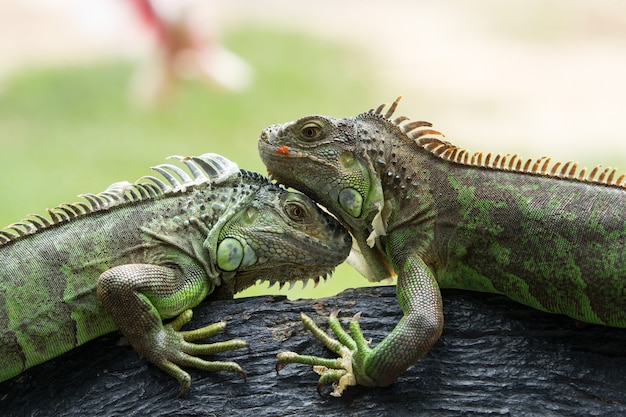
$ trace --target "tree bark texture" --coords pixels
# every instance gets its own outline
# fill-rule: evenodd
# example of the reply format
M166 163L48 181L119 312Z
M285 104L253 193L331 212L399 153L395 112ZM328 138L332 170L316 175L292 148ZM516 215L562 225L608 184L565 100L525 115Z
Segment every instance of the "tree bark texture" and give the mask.
M316 393L317 376L308 365L288 365L276 374L276 353L287 350L318 356L332 357L331 353L304 329L299 319L300 311L309 314L325 330L329 313L340 309L340 317L346 324L355 313L362 312L360 323L366 338L376 344L390 331L401 316L393 286L350 290L326 299L289 301L282 297L269 296L222 301L206 301L194 310L194 320L185 328L193 328L224 319L228 324L226 331L209 341L243 338L249 341L251 348L217 354L210 359L237 361L247 373L247 381L234 374L203 372L191 369L192 385L185 398L176 398L179 387L175 380L141 358L130 346L120 343L120 333L115 333L102 337L0 384L0 415L5 416L256 416L393 416L416 415L441 416L619 416L626 415L626 330L592 325L581 326L568 318L536 311L499 296L459 291L444 291L445 331L430 353L388 388L350 387L341 398L330 397L328 387L321 396Z

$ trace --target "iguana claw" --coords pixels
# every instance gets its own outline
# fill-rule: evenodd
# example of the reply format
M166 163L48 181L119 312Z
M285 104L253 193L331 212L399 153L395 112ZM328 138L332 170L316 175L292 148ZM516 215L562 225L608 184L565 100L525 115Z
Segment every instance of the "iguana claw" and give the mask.
M332 359L306 355L300 355L294 352L282 352L277 355L278 361L276 368L277 372L285 365L289 363L298 363L313 366L313 370L320 375L318 382L317 390L320 395L325 386L332 383L333 389L330 395L339 397L348 386L358 385L357 378L353 371L353 362L359 349L369 351L367 344L360 333L357 320L361 317L359 312L355 315L350 325L352 336L343 329L337 317L337 311L329 315L329 326L339 340L334 339L326 334L323 330L319 328L311 318L302 312L301 319L305 327L330 350L338 354L340 358Z
M156 365L167 373L176 378L181 387L178 397L184 396L191 384L191 378L189 374L180 368L180 366L193 367L204 371L215 372L220 371L238 373L245 381L247 377L242 368L236 362L216 361L207 361L195 356L200 355L206 355L248 347L248 342L238 339L207 344L197 344L191 342L217 334L225 329L227 323L223 321L190 331L178 331L182 326L190 321L192 316L191 310L186 310L170 323L164 326L165 336L157 354L159 358L150 358Z

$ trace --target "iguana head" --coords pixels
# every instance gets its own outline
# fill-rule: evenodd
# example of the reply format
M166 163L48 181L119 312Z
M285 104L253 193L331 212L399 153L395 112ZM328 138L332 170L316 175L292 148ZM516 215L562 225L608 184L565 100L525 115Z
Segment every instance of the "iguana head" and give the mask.
M338 119L322 116L309 116L281 125L271 126L262 132L259 143L260 154L271 176L279 182L302 191L324 206L347 227L355 239L353 251L348 261L370 280L377 281L393 275L393 271L385 255L376 243L376 237L384 235L386 218L388 214L379 174L375 166L379 149L363 145L364 131L377 128L372 124L358 118Z
M224 282L225 285L230 286L237 292L261 280L283 284L312 279L316 285L320 277L324 277L333 271L334 267L344 261L349 254L352 240L350 236L340 223L323 211L308 197L298 192L285 190L257 174L242 171L242 175L248 177L244 183L249 184L257 181L262 183L237 210L220 228L216 244L216 264L226 278L229 272L235 272L231 282Z

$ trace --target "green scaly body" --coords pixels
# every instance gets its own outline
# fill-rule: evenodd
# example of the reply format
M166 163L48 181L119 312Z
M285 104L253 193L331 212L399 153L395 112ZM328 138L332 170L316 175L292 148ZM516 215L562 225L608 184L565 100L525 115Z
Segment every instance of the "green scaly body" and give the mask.
M325 365L339 370L325 373L319 382L339 381L335 394L352 384L384 386L391 383L428 351L442 333L443 321L440 288L455 288L503 294L526 305L549 312L564 314L582 321L626 328L626 174L618 177L615 170L597 168L588 174L574 163L552 163L547 159L525 161L515 156L472 154L447 142L425 122L409 122L405 116L391 120L397 101L383 114L384 107L347 119L313 116L265 129L259 143L260 154L273 178L309 195L332 212L354 236L354 249L348 260L374 282L398 274L398 297L404 316L390 335L372 350L365 344L356 321L352 323L350 336L341 330L336 318L331 318L331 326L343 344L350 348L351 370L338 363ZM318 363L291 353L280 355L280 362ZM324 336L320 338L339 354L339 346Z
M191 377L178 366L191 366L210 371L220 370L243 373L238 364L227 362L210 363L195 356L248 346L242 339L220 344L197 345L190 342L221 331L223 323L188 332L177 332L191 317L191 310L210 294L225 299L260 280L289 281L315 279L328 273L348 255L350 238L338 223L320 211L312 201L301 194L284 190L257 174L239 170L235 164L218 155L206 154L200 157L178 158L186 165L191 175L171 164L154 167L170 184L153 177L146 177L136 184L116 183L98 195L85 195L86 202L61 205L49 212L49 218L34 216L0 231L0 371L0 380L6 380L35 365L50 359L103 334L119 329L138 352L179 380L182 395L189 386ZM163 325L162 320L176 318L170 325Z

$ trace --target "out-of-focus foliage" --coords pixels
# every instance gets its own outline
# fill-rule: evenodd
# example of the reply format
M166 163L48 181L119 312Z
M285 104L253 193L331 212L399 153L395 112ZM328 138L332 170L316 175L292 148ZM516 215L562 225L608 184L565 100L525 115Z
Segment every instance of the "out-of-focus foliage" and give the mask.
M76 194L101 191L111 183L123 180L134 180L150 172L149 167L164 162L165 157L173 154L194 155L209 152L220 153L235 161L243 168L264 173L264 168L257 154L257 139L261 130L270 124L288 121L313 112L344 116L355 115L381 100L367 64L349 48L323 42L300 35L256 29L247 29L225 35L225 44L249 63L255 71L254 83L246 92L236 94L212 89L197 81L183 82L172 101L150 110L136 108L129 99L128 88L135 66L127 62L102 63L77 67L30 69L16 74L5 83L0 93L0 227L19 220L30 213L43 213L46 207L77 200ZM330 282L315 290L282 292L292 297L318 297L332 294L348 286L366 284L365 280L345 265ZM246 294L270 293L264 286Z

